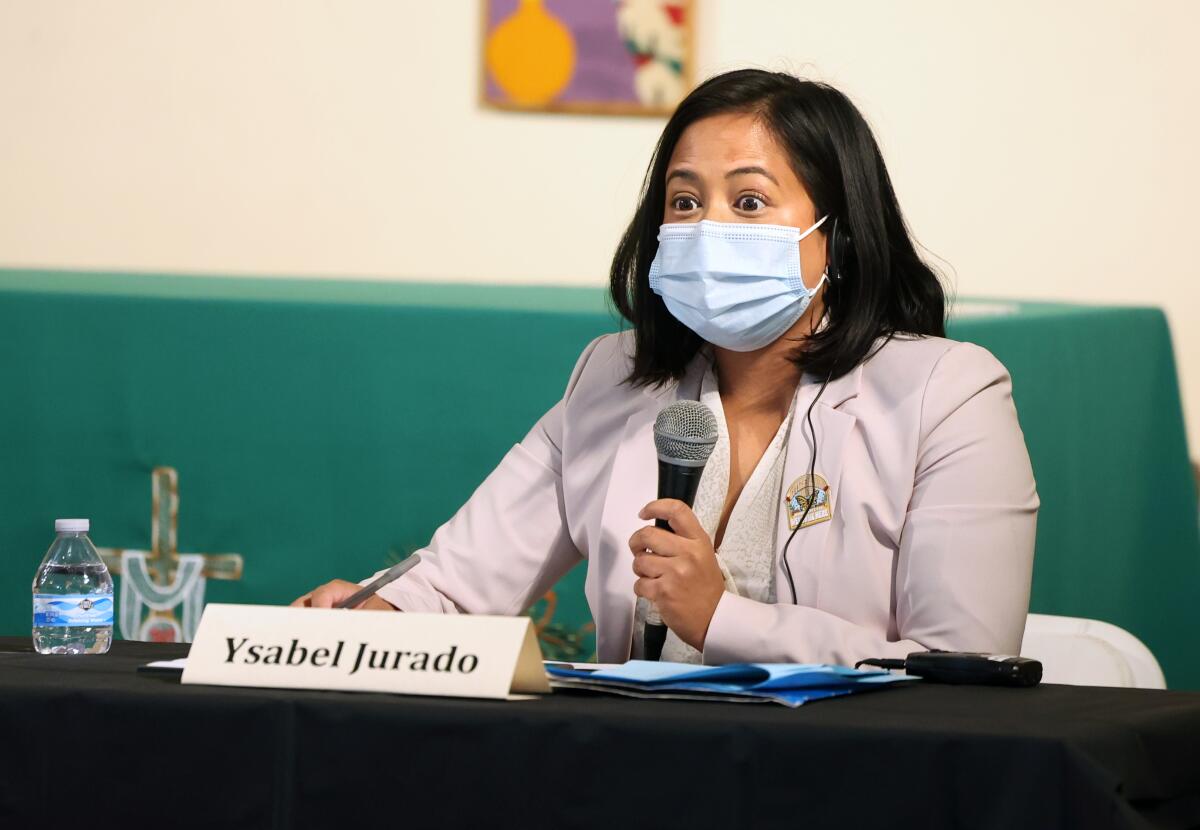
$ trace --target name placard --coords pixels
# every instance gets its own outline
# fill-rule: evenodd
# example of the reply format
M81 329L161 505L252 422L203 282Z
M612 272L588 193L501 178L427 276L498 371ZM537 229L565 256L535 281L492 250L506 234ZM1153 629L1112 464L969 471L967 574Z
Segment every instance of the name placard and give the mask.
M386 611L314 609L213 603L206 606L183 671L182 683L191 684L387 692L408 694L502 699L514 694L550 692L532 622L526 617L401 613Z

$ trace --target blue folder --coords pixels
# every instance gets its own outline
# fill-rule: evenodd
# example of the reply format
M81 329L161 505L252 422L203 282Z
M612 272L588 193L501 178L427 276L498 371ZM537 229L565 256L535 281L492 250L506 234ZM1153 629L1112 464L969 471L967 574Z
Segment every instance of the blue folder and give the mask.
M712 666L633 660L621 666L595 670L558 664L547 664L546 669L553 687L603 692L646 698L698 699L743 702L774 702L793 707L814 700L880 689L916 679L906 675L897 675L881 670L858 670L843 666L820 664L752 663Z

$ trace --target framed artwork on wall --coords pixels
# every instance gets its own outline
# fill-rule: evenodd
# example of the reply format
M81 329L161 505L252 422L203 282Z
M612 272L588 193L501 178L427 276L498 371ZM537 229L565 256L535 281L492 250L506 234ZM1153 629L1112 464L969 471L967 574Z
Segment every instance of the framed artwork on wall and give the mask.
M630 115L668 115L692 87L694 73L693 0L482 0L481 74L480 92L483 105L515 110Z

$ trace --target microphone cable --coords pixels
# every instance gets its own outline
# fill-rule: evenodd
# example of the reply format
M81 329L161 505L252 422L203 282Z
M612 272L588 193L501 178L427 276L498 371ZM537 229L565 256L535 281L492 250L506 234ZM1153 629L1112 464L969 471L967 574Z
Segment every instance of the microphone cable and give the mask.
M798 599L791 569L787 557L788 549L797 532L804 526L804 522L815 501L817 489L815 483L815 472L818 448L812 418L813 410L832 378L832 369L826 376L813 400L808 407L805 416L811 442L811 452L808 479L808 483L811 488L811 493L799 521L786 540L781 556L783 566L788 582L793 604L798 605Z

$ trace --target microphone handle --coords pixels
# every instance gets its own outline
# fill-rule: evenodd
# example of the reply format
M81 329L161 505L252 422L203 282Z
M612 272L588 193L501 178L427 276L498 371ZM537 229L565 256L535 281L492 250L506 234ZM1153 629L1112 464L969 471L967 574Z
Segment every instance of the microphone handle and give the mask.
M681 500L690 507L693 505L704 466L691 467L663 461L660 457L658 464L658 499L671 498ZM644 656L646 660L656 661L660 660L668 629L666 625L662 623L656 607L651 603L647 616L644 633ZM655 527L673 532L666 520L656 518Z
M660 661L668 629L664 623L650 623L650 615L658 615L651 604L651 610L647 617L643 637L644 659L651 661Z
M704 466L685 466L664 461L660 458L658 462L658 499L672 498L682 501L690 507L693 505L704 468ZM666 521L656 519L656 526L668 529Z

